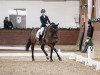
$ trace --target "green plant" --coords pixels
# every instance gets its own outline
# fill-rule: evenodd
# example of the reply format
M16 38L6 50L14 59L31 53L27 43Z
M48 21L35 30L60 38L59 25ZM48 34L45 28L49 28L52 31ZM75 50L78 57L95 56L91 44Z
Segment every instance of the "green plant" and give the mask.
M87 43L88 46L93 46L92 38L89 38L89 41Z

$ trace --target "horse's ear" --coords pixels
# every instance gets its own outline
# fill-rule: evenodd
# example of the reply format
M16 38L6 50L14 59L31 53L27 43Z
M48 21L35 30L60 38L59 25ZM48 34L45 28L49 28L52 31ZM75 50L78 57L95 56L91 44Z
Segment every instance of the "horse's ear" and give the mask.
M59 23L56 25L58 28Z

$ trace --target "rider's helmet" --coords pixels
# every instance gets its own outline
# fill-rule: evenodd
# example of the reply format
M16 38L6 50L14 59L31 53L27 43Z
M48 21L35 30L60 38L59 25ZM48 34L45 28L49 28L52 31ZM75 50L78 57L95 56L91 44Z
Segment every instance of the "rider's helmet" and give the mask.
M42 8L41 13L45 13L46 11L47 10L43 9Z

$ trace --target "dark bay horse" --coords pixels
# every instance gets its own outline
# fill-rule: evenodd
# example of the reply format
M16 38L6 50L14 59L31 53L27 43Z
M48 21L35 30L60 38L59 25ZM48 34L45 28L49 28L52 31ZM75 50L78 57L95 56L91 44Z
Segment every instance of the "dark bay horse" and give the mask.
M57 25L54 23L53 23L47 27L46 28L44 34L44 36L41 41L41 48L44 53L45 54L47 59L49 59L48 56L48 55L44 49L45 45L47 45L51 48L50 57L50 61L53 61L52 57L53 49L55 51L57 55L59 60L61 61L62 60L57 51L55 47L54 47L58 40L58 23ZM36 37L37 29L33 29L31 32L31 34L27 42L26 47L27 52L30 46L31 46L32 54L32 61L34 61L34 47L37 41L38 41Z

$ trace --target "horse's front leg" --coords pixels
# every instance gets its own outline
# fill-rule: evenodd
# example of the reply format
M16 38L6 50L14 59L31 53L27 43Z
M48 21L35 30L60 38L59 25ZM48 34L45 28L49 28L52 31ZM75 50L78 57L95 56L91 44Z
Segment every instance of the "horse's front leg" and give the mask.
M50 61L52 62L53 61L52 57L53 49L54 48L52 44L47 45L50 46L51 50L50 55Z
M34 61L34 45L33 43L31 47L32 53L32 61Z
M50 59L51 63L53 61L52 57L53 49L54 48L51 48Z
M42 46L41 44L41 48L44 53L46 56L47 60L49 60L48 54L47 53L44 49L44 45L45 47L44 43Z
M55 47L54 46L54 51L55 51L57 55L59 60L61 61L62 60Z

